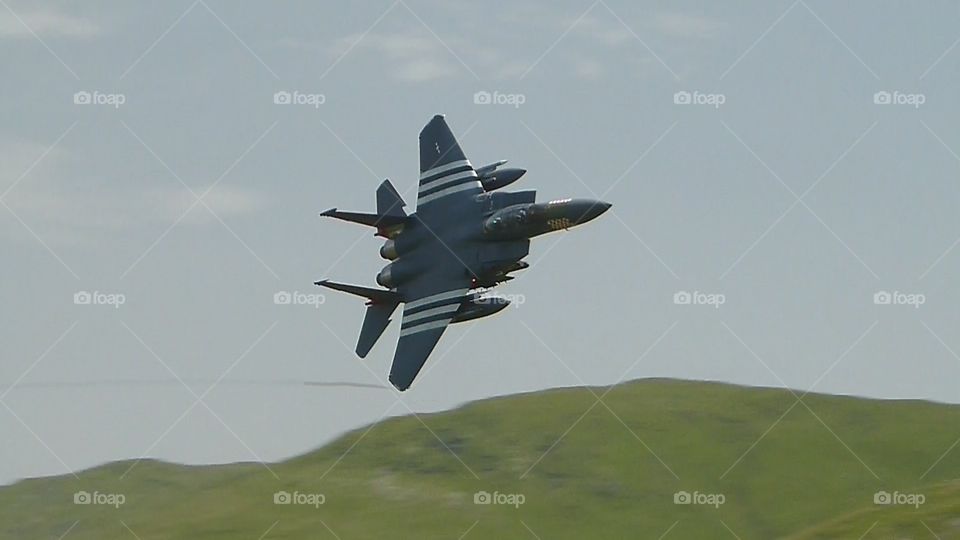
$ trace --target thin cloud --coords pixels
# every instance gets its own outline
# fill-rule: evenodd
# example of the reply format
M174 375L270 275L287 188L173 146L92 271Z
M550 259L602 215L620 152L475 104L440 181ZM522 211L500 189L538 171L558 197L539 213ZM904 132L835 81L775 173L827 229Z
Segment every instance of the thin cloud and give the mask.
M96 181L85 181L82 171L91 169L83 159L61 145L52 149L4 198L4 202L46 241L66 245L87 245L107 233L139 226L174 223L194 204L194 194L202 194L205 186L192 186L193 192L166 176L158 187L147 187L120 177L100 178ZM224 219L248 216L258 212L265 207L265 195L257 190L223 184L214 188L203 200L217 216ZM0 175L10 180L2 189L7 189L46 148L39 144L23 142L0 143ZM183 224L200 226L216 222L217 218L198 203L183 220ZM21 230L10 226L8 233L18 236Z
M349 54L356 54L360 51L371 52L389 61L390 66L388 72L396 79L407 82L425 82L459 76L460 67L441 43L431 36L396 32L385 33L354 34L340 40L336 48L337 56L355 43L354 50Z
M95 37L102 33L102 28L88 19L73 16L63 12L46 8L21 11L17 10L17 15L6 9L0 9L0 39L33 39L35 33L42 38L66 38L83 39Z
M685 38L708 38L714 36L725 27L725 23L705 16L678 12L660 13L654 17L654 26L659 32L672 37Z
M346 54L345 61L364 56L367 62L373 56L389 65L384 72L396 80L404 82L425 82L458 77L463 69L440 42L426 33L420 34L405 32L370 32L365 35L361 33L354 33L336 40L332 46L325 40L284 37L273 44L278 47L300 51L314 51L325 55L331 63Z

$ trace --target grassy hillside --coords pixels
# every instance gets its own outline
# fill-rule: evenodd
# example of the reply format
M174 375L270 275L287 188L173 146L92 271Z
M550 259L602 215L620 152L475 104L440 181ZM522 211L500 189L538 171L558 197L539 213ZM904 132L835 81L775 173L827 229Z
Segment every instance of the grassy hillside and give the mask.
M800 405L788 391L669 380L644 380L614 387L599 405L589 389L564 389L477 402L450 412L421 416L429 430L415 417L396 418L349 434L318 451L270 466L280 480L260 464L190 467L145 460L122 479L131 462L114 463L71 476L30 480L0 489L0 538L56 538L72 527L67 539L141 538L148 539L323 538L475 538L660 538L819 538L935 538L960 538L960 448L947 454L921 478L960 437L960 407L913 401L882 401L809 394ZM876 491L925 496L921 506L874 505ZM123 494L121 506L74 504L74 493ZM274 504L277 491L300 495L323 494L323 504ZM674 504L679 490L717 502L720 506ZM475 492L499 493L500 500L524 504L474 504Z
M859 538L868 530L870 538L960 538L960 482L952 482L924 489L927 501L918 508L913 506L898 506L892 507L872 505L803 531L791 537L792 540L813 539Z

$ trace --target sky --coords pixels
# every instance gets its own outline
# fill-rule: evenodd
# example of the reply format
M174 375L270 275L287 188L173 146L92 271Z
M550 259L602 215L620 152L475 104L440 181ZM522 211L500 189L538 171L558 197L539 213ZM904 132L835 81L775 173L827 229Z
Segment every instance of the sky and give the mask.
M960 309L960 212L958 101L960 86L960 11L953 2L900 3L801 1L742 2L510 1L233 2L206 0L151 3L0 1L0 242L4 256L0 318L0 481L75 472L108 461L146 457L193 464L279 460L309 451L346 432L398 415L446 410L473 400L556 387L612 384L645 377L670 377L873 397L960 403ZM503 159L530 172L508 189L537 189L539 200L585 196L613 202L613 209L586 226L534 239L526 270L499 291L515 300L510 308L491 318L450 326L411 390L399 395L385 383L399 326L395 321L365 361L352 354L364 311L361 300L312 286L321 277L373 286L381 241L363 227L317 217L326 208L372 212L377 184L389 177L414 210L420 128L435 114L443 113L475 166Z

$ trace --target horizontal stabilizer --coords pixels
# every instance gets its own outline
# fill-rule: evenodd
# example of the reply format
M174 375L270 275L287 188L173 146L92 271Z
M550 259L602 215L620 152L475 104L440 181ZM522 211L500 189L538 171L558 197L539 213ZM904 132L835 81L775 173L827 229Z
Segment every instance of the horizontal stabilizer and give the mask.
M377 214L339 211L334 208L321 213L319 216L330 217L350 222L362 224L380 229L387 228L404 224L406 220L406 216L401 214L389 214L381 215Z
M359 286L334 282L327 280L315 281L316 285L363 297L369 299L372 303L379 304L398 304L401 300L401 296L395 292L384 289L378 289Z

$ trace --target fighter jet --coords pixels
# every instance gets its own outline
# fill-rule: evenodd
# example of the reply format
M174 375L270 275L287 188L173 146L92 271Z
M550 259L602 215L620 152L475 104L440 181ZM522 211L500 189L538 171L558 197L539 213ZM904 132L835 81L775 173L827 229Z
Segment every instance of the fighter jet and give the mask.
M404 303L400 334L388 380L401 392L409 388L449 324L482 318L499 312L510 303L506 298L486 296L486 290L512 278L509 274L530 266L522 260L529 252L530 239L553 231L564 230L593 220L611 207L610 203L587 199L563 199L537 204L534 190L511 192L497 191L524 176L525 169L502 168L503 160L476 169L466 157L442 115L434 116L419 134L420 170L416 212L408 215L404 210L405 202L388 179L376 191L377 209L376 214L327 210L320 215L373 227L385 240L379 255L391 262L375 276L380 289L321 280L315 284L366 298L367 307L356 348L357 356L364 358L390 323L392 314L400 303Z

